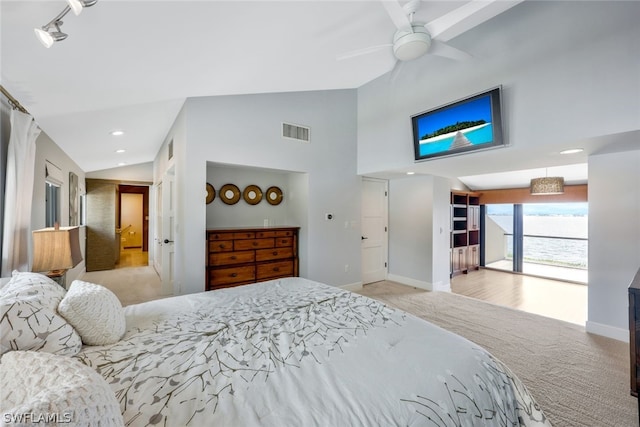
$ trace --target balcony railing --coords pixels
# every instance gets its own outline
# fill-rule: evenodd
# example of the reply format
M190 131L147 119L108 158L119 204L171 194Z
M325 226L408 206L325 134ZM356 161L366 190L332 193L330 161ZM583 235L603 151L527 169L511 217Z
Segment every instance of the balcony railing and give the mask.
M536 235L528 235L526 233L523 237L523 261L525 262L580 269L586 270L588 267L588 238L567 237ZM505 258L512 259L513 238L513 234L509 233L505 233Z

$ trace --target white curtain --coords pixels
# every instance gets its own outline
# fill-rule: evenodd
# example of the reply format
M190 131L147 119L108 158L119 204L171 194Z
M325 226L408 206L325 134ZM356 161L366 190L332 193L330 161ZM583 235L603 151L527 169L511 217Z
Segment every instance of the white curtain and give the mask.
M12 109L10 118L11 128L7 158L4 223L1 277L8 277L13 270L28 271L29 267L29 244L31 237L31 217L36 149L36 139L41 132L31 116Z

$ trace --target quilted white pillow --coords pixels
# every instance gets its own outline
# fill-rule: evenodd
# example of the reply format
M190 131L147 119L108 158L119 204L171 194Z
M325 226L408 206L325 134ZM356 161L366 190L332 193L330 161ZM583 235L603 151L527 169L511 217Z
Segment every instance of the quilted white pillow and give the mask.
M125 333L126 325L124 311L120 302L115 294L103 286L78 280L74 280L67 293L58 306L58 312L77 330L86 345L105 345L112 344L120 340Z
M59 425L124 426L119 404L114 393L108 384L97 372L73 358L57 356L52 354L27 351L14 351L4 355L0 361L0 383L2 387L0 397L0 409L3 423L14 425ZM21 416L22 422L16 422Z

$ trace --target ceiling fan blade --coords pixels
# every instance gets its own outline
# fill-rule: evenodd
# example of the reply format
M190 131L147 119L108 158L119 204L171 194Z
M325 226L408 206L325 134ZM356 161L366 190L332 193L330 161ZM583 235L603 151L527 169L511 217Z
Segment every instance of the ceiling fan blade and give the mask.
M390 78L390 83L394 83L400 74L404 65L404 61L402 61L396 60L396 61L392 70L391 69Z
M460 61L465 61L474 57L471 54L453 47L441 41L437 40L432 40L432 42L428 54L444 57L455 60Z
M520 3L524 0L473 0L460 7L424 25L433 38L437 38L444 41L447 41Z
M398 29L407 28L411 28L411 24L409 19L407 15L402 7L397 0L382 0L381 2L386 10L389 16L394 24Z
M376 51L393 46L392 44L388 43L387 44L377 45L348 52L339 55L335 58L339 61L356 57L376 52Z

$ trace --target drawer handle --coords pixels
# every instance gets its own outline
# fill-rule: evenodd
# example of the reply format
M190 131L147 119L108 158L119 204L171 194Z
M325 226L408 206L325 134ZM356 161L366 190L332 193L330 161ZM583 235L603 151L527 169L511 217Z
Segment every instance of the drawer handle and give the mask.
M233 278L237 277L237 273L233 273L229 275L231 276L229 277L235 277Z
M258 246L258 242L253 242L252 245L254 246Z
M224 249L225 247L225 245L224 244L220 244L219 247L219 248Z
M280 270L280 268L278 267L274 267L273 270L275 272L279 272Z
M275 256L279 255L278 254L278 251L273 251L272 255L273 254Z
M238 258L235 256L236 255L230 257L231 260L235 260Z

